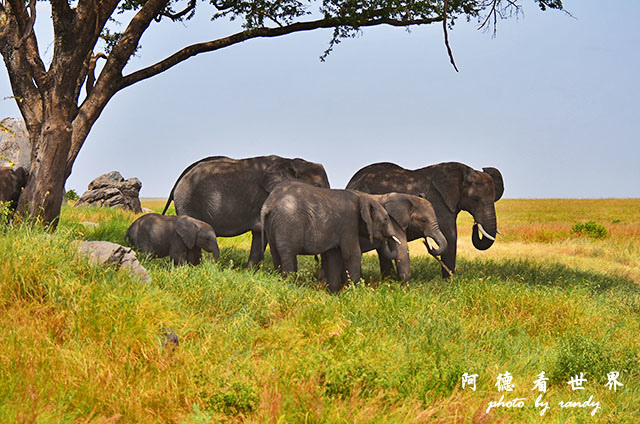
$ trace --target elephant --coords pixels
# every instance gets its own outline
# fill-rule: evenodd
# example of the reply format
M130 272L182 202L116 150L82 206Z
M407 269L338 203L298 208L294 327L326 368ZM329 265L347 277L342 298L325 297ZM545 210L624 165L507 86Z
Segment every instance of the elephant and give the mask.
M292 182L280 185L273 190L263 205L261 212L261 225L270 247L274 265L285 275L297 271L297 254L312 255L322 254L324 264L326 253L330 258L338 255L345 265L348 278L355 282L359 281L361 274L361 253L359 240L362 235L372 244L391 239L398 241L388 214L381 204L368 194L344 190L321 188L298 182ZM329 267L325 274L331 292L338 292L342 287L342 268ZM395 246L392 241L389 256L394 255Z
M454 274L456 265L457 233L456 219L459 212L465 210L473 216L475 221L472 231L472 243L476 249L485 250L491 247L498 232L494 203L500 199L504 191L503 177L498 169L489 167L479 171L459 162L451 162L441 163L414 170L409 170L392 163L385 162L369 165L356 172L347 185L347 189L352 189L374 194L382 194L392 192L401 192L419 196L428 200L435 211L440 230L444 233L448 246L441 255L442 263L441 270L443 278L448 278ZM385 270L392 266L389 260L382 257L379 259L387 263L380 267Z
M0 167L0 201L5 202L10 202L9 206L10 214L15 212L22 189L26 186L29 174L25 168L21 167L15 168L8 166L4 167Z
M395 259L397 274L400 279L406 282L411 280L409 249L407 243L423 237L428 250L434 256L440 255L447 250L447 241L438 224L435 212L430 202L420 197L403 193L392 192L387 194L371 195L374 199L381 203L391 218L400 242ZM376 249L380 258L381 276L388 276L392 274L394 268L390 266L389 254L384 252L384 246L380 243L372 244L365 238L360 237L360 248L364 252ZM426 238L432 238L437 244L438 248L430 248Z
M185 215L179 216L166 216L155 213L148 213L136 219L128 229L125 236L132 246L137 247L140 251L153 254L159 257L169 256L176 265L186 262L197 266L201 261L202 254L201 249L211 252L214 258L218 259L220 253L215 232L211 226L205 222Z
M279 184L285 181L296 180L320 187L329 188L329 182L324 167L318 163L309 162L299 158L290 159L272 155L237 160L222 156L209 157L196 162L186 168L178 178L172 190L162 213L164 216L170 203L174 200L176 215L188 215L208 223L214 228L218 236L230 237L239 235L249 231L253 232L248 267L255 265L263 259L266 245L261 242L260 211L270 192Z

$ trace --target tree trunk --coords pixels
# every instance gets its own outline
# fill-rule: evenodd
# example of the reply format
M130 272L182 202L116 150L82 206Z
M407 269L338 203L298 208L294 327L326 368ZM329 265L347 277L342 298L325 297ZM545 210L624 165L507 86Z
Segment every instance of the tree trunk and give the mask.
M44 223L55 228L57 225L62 203L62 195L66 179L67 159L71 145L71 121L65 113L59 110L46 117L40 133L30 136L33 148L31 170L28 182L19 200L18 209L23 216L39 217Z

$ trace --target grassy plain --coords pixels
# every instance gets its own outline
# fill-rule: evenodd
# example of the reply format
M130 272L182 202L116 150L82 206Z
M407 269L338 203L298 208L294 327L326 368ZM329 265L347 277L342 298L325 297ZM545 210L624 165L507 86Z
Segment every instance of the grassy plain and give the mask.
M490 250L478 253L470 244L471 217L464 213L460 216L458 275L450 281L441 280L437 264L419 243L412 245L412 284L403 286L395 280L379 281L376 257L367 254L363 262L365 283L331 296L313 279L317 266L312 258L304 258L299 276L285 280L272 271L269 255L261 269L245 270L250 238L243 236L220 240L222 255L214 264L208 256L202 265L174 267L165 259L140 258L154 280L148 285L122 271L92 266L76 255L77 240L107 240L122 243L127 226L136 218L134 214L110 210L64 208L58 232L50 234L28 226L0 227L0 423L197 423L220 422L277 423L572 423L638 423L640 411L640 200L502 200L496 206L502 235ZM592 220L608 228L608 237L600 241L571 234L572 224ZM548 378L548 391L542 398L551 408L541 417L532 383L543 370ZM499 392L495 385L498 374L511 373L515 391ZM503 396L505 401L524 397L523 408L488 407ZM606 387L608 372L619 371L622 385L615 393ZM478 374L476 391L461 387L461 375ZM566 381L582 371L585 389L572 391ZM163 345L163 335L168 327L178 335L180 346ZM157 201L143 204L158 212L165 203ZM561 409L559 402L580 402L580 406ZM87 221L98 223L96 227L80 224Z

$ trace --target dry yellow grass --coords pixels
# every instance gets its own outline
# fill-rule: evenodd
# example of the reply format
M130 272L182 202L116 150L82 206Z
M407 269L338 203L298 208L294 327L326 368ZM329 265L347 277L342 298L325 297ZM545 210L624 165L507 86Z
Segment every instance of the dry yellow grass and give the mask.
M499 227L501 234L494 245L488 251L477 251L471 243L471 231L473 219L468 213L462 212L458 218L458 258L475 259L479 258L494 259L509 259L520 258L544 262L559 263L575 268L600 272L616 276L626 277L640 284L640 199L502 199L496 205ZM603 240L595 240L585 237L579 237L571 234L571 227L577 222L595 221L606 228L609 235ZM412 255L425 255L426 250L420 241L413 241L410 246Z
M283 279L268 266L253 271L244 268L249 246L248 236L223 239L223 254L217 262L205 261L199 266L174 267L160 259L142 258L154 281L145 284L124 272L92 266L76 256L73 244L78 238L121 241L135 214L103 209L64 209L61 225L53 235L25 225L0 233L0 298L0 422L136 423L141 422L205 423L214 422L276 423L281 422L446 423L538 422L537 410L487 410L487 403L500 397L494 386L495 376L508 369L514 376L518 397L530 397L531 383L542 369L554 378L548 398L553 404L572 398L564 381L577 370L589 373L589 391L604 407L595 418L582 411L562 411L556 405L543 420L550 422L636 423L638 399L638 288L625 279L602 276L603 271L638 281L638 201L565 201L503 200L498 205L498 217L504 236L487 252L476 251L470 244L471 219L465 214L460 215L460 278L443 282L435 268L415 263L414 284L401 285L394 281L351 286L338 296L327 295L308 267L294 279ZM576 221L594 220L610 229L610 237L597 241L572 236L568 229ZM615 394L606 389L602 380L611 369L620 371L624 389ZM460 388L460 374L468 371L480 374L478 392ZM165 328L171 328L179 336L180 346L163 346ZM157 212L165 205L163 199L142 203ZM411 245L414 255L427 254L419 240ZM97 227L79 225L84 220L100 223ZM542 232L550 235L543 241L531 236ZM524 266L511 258L530 258ZM373 260L364 261L372 276Z

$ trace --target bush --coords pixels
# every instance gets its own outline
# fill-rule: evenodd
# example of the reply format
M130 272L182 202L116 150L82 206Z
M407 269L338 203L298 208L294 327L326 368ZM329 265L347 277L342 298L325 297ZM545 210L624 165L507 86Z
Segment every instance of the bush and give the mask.
M573 225L571 229L571 233L580 236L584 235L596 239L603 239L607 237L607 229L603 226L593 221L589 221L585 223L577 223Z
M612 371L616 371L626 374L636 375L638 371L638 358L635 352L627 348L620 352L615 351L613 346L609 346L602 342L582 335L571 334L561 339L557 353L557 358L551 373L552 380L556 382L565 381L571 377L582 372L590 379L603 383L607 374Z
M80 198L79 197L76 191L72 189L66 192L66 199L69 201L76 201Z

